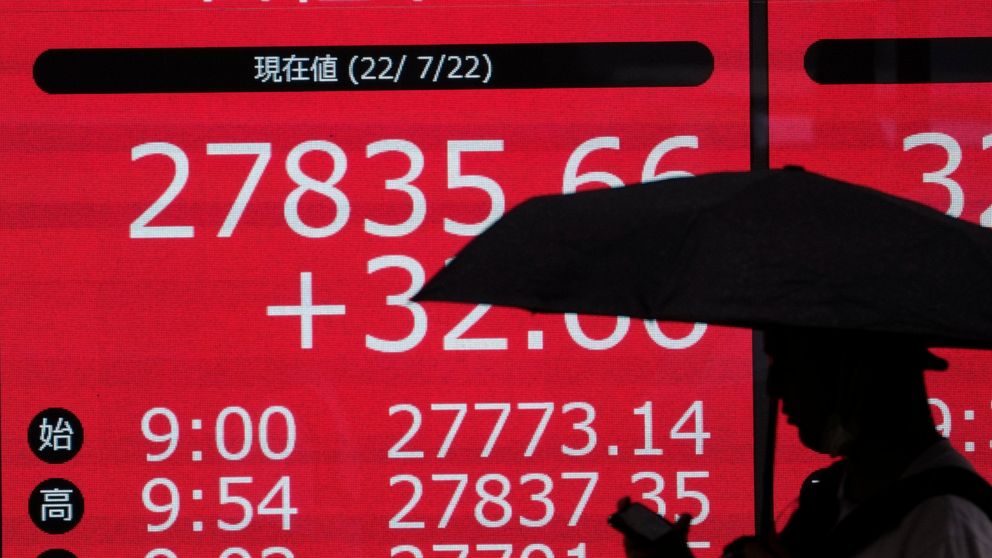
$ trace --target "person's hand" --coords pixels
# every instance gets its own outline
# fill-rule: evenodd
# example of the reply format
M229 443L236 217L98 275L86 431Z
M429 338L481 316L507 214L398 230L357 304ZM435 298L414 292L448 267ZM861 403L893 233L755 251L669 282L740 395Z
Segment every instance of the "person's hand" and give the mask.
M777 536L774 534L764 539L754 536L740 537L725 547L722 558L791 558L790 554L781 544Z
M650 543L642 539L628 536L624 536L624 549L626 558L694 558L687 545L687 538L691 519L691 515L683 515L676 521L674 530L655 543ZM617 504L618 511L622 511L630 505L630 497L624 497Z

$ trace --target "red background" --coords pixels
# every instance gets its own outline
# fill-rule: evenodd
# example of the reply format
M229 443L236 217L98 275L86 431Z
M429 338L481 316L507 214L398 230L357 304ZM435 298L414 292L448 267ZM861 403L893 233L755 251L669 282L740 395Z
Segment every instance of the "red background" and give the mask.
M504 140L503 153L465 153L462 172L490 176L502 186L508 208L531 195L561 191L564 167L574 149L591 137L618 136L621 148L589 154L579 172L606 171L637 183L648 152L671 136L698 135L700 148L672 151L659 168L697 173L748 167L747 2L576 5L504 3L481 6L392 2L356 7L238 4L219 0L213 4L93 3L91 11L49 3L3 8L1 133L5 174L0 194L2 413L3 555L32 557L53 546L84 555L144 556L154 548L169 548L180 557L219 556L225 548L243 547L252 557L279 545L301 556L388 556L397 545L414 544L430 557L433 544L514 543L514 558L533 542L548 545L558 557L585 541L588 557L618 554L621 540L604 522L619 495L639 496L649 483L631 483L631 474L648 470L662 475L669 511L699 513L697 501L677 495L678 472L708 471L685 486L707 495L713 509L691 538L712 543L700 556L715 556L726 541L753 526L750 334L711 326L697 345L685 350L661 349L636 322L619 345L603 352L580 349L565 330L562 317L493 309L466 336L507 338L508 351L444 351L443 338L471 309L429 305L427 336L407 353L385 354L365 349L365 336L400 339L413 327L410 312L385 301L409 288L410 276L398 268L368 274L368 261L383 255L409 255L430 275L468 239L443 232L443 218L475 223L487 215L490 202L480 190L447 190L445 147L449 140ZM715 55L712 79L698 88L442 92L50 96L34 87L30 70L37 55L51 48L289 45L348 45L701 40ZM286 154L301 142L319 139L336 143L348 156L348 170L338 186L351 203L351 218L339 233L324 239L305 239L289 229L282 215L284 198L296 187L285 173ZM410 213L407 196L385 190L384 180L402 175L409 164L398 154L365 157L367 144L396 137L414 142L425 154L425 170L417 183L427 199L426 220L413 234L390 240L365 233L363 219L395 223ZM131 160L131 148L147 142L173 142L190 157L190 178L179 197L151 224L195 226L193 239L130 239L129 226L167 187L174 169L164 156ZM37 483L54 475L71 479L86 497L86 515L75 531L59 536L43 534L27 519L27 496ZM77 413L87 431L84 449L67 465L46 465L25 444L26 425L39 410L58 405ZM218 531L217 520L237 522L238 506L219 504L219 478L250 475L255 482L231 488L256 506L281 476L291 477L291 530L280 530L278 517L256 516L245 531ZM233 237L215 237L252 163L249 157L206 155L208 142L268 142L273 157ZM521 458L538 414L514 411L491 457L478 457L496 413L471 411L474 403L554 402L556 410L534 458ZM473 519L474 481L486 473L510 478L514 518L507 528L482 528ZM346 304L347 315L315 318L313 350L300 349L299 319L266 316L266 306L299 303L300 272L312 272L314 304ZM254 420L256 443L246 460L226 461L218 455L212 435L219 412L242 406ZM295 452L283 462L264 459L257 445L259 416L276 404L292 410L298 430ZM151 464L144 455L163 450L142 436L141 417L152 407L168 407L179 417L180 441L174 456ZM152 478L169 478L180 489L180 518L164 533L146 532L166 516L145 511L141 491ZM554 478L555 519L545 528L520 528L518 516L539 517L543 510L517 481L528 472ZM564 456L559 446L582 447L584 436L570 427L583 413L561 413L568 402L586 402L595 407L598 444L587 457ZM705 453L696 456L692 440L670 440L669 431L695 400L704 403ZM388 415L396 404L414 404L423 411L424 423L406 449L426 451L425 459L389 460L386 453L410 427L410 414ZM423 530L388 529L389 522L411 498L410 484L389 485L395 475L415 475L424 482L425 496L405 519L427 521ZM467 474L472 480L447 530L435 528L451 493L451 483L431 484L431 474ZM470 412L447 458L435 458L454 413L430 413L431 403L467 403ZM598 472L600 480L577 527L565 526L584 483L560 480L562 472ZM655 445L664 449L663 457L632 456L644 442L643 419L632 410L652 401ZM310 194L301 205L304 222L322 226L335 215L327 201ZM321 180L332 172L331 160L318 154L304 158L304 170ZM615 320L582 318L587 335L605 338ZM527 350L527 331L544 330L544 349ZM227 444L237 448L241 434L231 419ZM663 325L673 338L688 334L689 326ZM204 521L203 533L192 532L192 521Z
M463 173L488 175L502 186L507 208L532 195L561 191L565 163L580 144L594 137L619 137L620 150L599 149L585 158L579 172L605 171L637 183L648 152L666 137L698 135L700 148L671 151L658 169L702 172L748 168L748 80L747 2L487 3L379 1L358 6L249 0L112 2L4 2L0 27L0 141L5 179L0 188L0 393L2 397L3 555L33 557L54 546L85 555L145 556L153 548L169 548L179 556L216 556L234 546L260 557L264 549L283 545L298 555L388 556L397 545L415 544L429 557L434 544L514 543L514 558L529 544L543 543L560 556L585 541L588 557L618 554L620 538L604 524L617 496L645 491L630 475L649 470L664 477L667 510L700 513L696 500L678 497L677 473L706 470L710 477L686 483L707 495L713 509L691 538L712 543L706 557L752 527L751 340L748 332L712 327L688 350L662 349L634 322L622 342L603 352L579 348L560 317L493 308L465 336L507 338L506 351L445 351L442 340L471 308L427 305L427 335L412 350L390 355L365 349L365 335L398 339L412 330L411 312L385 302L409 287L410 277L398 268L368 274L368 261L384 255L409 255L430 275L468 239L443 232L444 218L476 223L487 215L490 201L477 189L448 190L446 146L450 140L504 140L503 152L464 154ZM698 88L275 94L51 96L35 88L30 71L36 56L48 48L424 44L700 40L715 54L713 78ZM962 147L962 164L952 175L964 192L962 217L976 222L992 202L988 181L992 155L981 143L992 131L990 84L820 86L802 71L803 53L818 38L990 36L992 15L985 1L790 2L769 1L770 165L795 164L947 209L948 191L921 178L945 166L946 154L936 146L904 150L904 137L923 132L946 133ZM284 160L294 145L317 139L334 142L347 154L348 170L338 186L351 202L351 217L340 232L323 240L299 237L284 222L283 201L296 186L287 175ZM952 369L929 379L933 395L949 405L951 441L991 477L989 357L975 351L943 351ZM131 161L131 148L150 141L172 142L188 154L191 177L180 195L152 224L195 226L194 239L131 240L128 227L165 189L174 171L163 156ZM367 144L396 137L414 142L424 153L425 170L416 183L427 199L426 219L415 233L397 239L366 234L362 221L401 222L410 212L408 197L384 189L384 180L401 176L409 165L398 153L366 158ZM73 410L86 427L86 446L71 463L47 466L25 444L26 426L38 411L55 405ZM27 519L27 495L40 481L55 476L72 479L86 496L86 518L72 533L45 535ZM219 532L216 521L236 521L237 506L219 504L219 478L250 475L255 482L232 489L257 504L281 476L291 477L292 528L283 532L277 517L257 516L243 532ZM206 155L208 142L270 142L273 157L233 237L215 237L253 159ZM826 460L799 447L791 427L780 427L776 511L784 520L801 478ZM266 316L266 306L298 303L300 272L312 272L315 304L346 304L347 315L315 318L313 350L301 350L298 319ZM222 408L243 407L255 423L256 443L245 461L224 461L215 450L214 423ZM481 528L473 517L475 480L488 473L507 476L514 516L507 528ZM256 441L262 411L277 404L292 410L298 428L295 452L283 462L264 459ZM160 405L175 411L181 428L178 449L166 462L148 463L144 454L163 450L141 436L141 416ZM181 513L165 533L146 532L165 517L144 510L141 488L158 477L170 478L180 489ZM519 527L518 517L540 517L542 506L529 500L537 484L519 485L527 472L554 478L555 518L544 528ZM582 446L585 438L570 426L583 412L561 412L569 402L595 406L598 444L588 456L563 456L560 445ZM695 454L692 440L671 440L669 431L697 399L705 408L703 456ZM405 519L428 523L424 530L389 529L389 522L411 498L411 484L389 485L397 474L420 477L425 495ZM387 453L412 426L409 413L388 414L398 404L416 405L424 422L406 449L425 451L424 459L387 459ZM453 483L430 483L431 474L468 474L471 481L447 529L436 529ZM474 403L512 402L514 410L490 458L479 457L497 413L473 410ZM525 402L553 402L556 408L534 457L522 458L539 414L516 409ZM566 526L584 483L560 479L563 472L597 472L600 480L577 527ZM431 403L465 403L470 411L447 457L436 458L454 412L430 412ZM633 456L644 440L643 419L631 411L652 401L654 437L662 457ZM321 226L334 217L332 206L310 194L301 205L304 221ZM306 171L321 180L332 172L330 160L317 154L304 159ZM612 332L614 319L582 318L586 334L602 338ZM544 349L527 349L527 331L544 331ZM667 324L662 329L674 338L687 334L690 326ZM236 447L240 432L231 420L227 439ZM192 521L204 521L204 533L193 533Z

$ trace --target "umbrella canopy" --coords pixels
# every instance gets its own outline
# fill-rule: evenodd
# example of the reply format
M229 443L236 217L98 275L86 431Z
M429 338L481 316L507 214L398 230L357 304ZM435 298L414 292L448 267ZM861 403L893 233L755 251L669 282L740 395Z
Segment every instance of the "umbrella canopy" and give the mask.
M470 243L415 296L414 300L472 302L519 307L538 312L568 312L722 324L762 329L773 326L844 329L904 334L917 337L932 346L992 346L992 231L947 216L924 205L796 168L782 170L709 174L654 183L564 195L538 197L522 203Z
M838 329L891 334L930 346L992 347L992 231L947 216L924 205L792 167L782 170L709 174L623 188L535 198L521 204L470 243L415 296L414 300L484 303L525 308L537 312L568 312L708 323L763 329L782 328ZM760 491L763 497L758 524L759 536L772 532L772 478L777 402L768 400Z

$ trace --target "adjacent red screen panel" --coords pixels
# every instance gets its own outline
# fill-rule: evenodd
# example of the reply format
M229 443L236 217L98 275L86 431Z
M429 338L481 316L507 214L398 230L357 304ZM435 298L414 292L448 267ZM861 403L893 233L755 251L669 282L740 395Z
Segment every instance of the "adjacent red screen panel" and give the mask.
M992 85L987 62L992 34L992 11L986 1L945 2L917 0L896 2L769 2L770 132L771 166L792 164L925 203L955 216L992 227L992 189L987 178L992 170ZM992 377L988 373L992 362L985 353L971 351L941 351L951 364L947 373L931 373L928 383L937 426L986 478L992 478L992 447L990 443ZM776 493L780 515L783 519L803 477L825 461L798 446L792 428L782 424Z
M696 515L691 538L699 556L715 556L726 541L753 526L751 352L749 331L604 318L544 316L484 307L409 304L406 299L463 244L506 210L529 196L748 166L747 3L504 2L461 7L458 2L293 3L216 1L206 2L21 3L3 6L1 140L5 178L1 187L0 380L2 389L3 555L35 557L59 548L76 556L191 557L419 556L594 557L620 553L620 539L604 521L620 496L629 494L665 512ZM601 71L617 48L661 49L668 67L710 64L700 80L673 83L634 64L621 74ZM135 74L150 87L139 91L121 84ZM691 50L691 64L664 48Z

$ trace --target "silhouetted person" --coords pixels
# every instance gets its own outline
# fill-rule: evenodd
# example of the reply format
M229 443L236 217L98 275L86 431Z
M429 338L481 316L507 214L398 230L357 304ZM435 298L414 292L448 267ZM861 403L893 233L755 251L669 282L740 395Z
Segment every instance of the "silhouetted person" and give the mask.
M725 555L746 558L892 558L992 558L992 489L936 431L926 393L923 371L946 369L947 363L929 352L923 344L895 335L796 329L768 330L765 348L770 360L769 393L782 401L782 412L797 429L801 442L814 451L842 458L832 466L814 473L803 483L798 508L782 531L769 541L746 536L728 545ZM682 550L647 549L625 541L629 558L664 558L682 554Z

